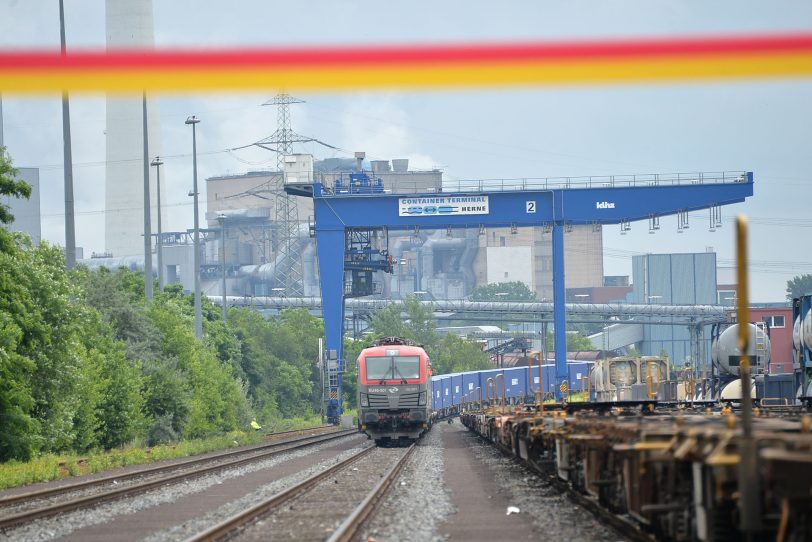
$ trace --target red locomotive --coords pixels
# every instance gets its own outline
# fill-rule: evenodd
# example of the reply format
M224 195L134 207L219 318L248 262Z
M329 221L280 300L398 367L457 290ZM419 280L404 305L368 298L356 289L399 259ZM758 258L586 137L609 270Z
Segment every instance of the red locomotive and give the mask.
M407 340L399 338L379 339L372 347L363 350L358 358L359 380L359 428L381 445L396 442L411 442L418 439L431 426L430 390L431 365L429 357L423 348Z

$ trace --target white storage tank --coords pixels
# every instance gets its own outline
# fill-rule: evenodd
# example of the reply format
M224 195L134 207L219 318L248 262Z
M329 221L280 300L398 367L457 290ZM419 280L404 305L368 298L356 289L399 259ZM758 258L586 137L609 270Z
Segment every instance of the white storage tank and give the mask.
M723 331L719 336L712 347L712 354L714 361L723 373L735 376L739 376L739 364L742 353L738 346L739 324L734 324ZM763 329L753 324L747 324L749 328L749 343L748 354L750 358L751 371L755 373L756 369L765 367L769 364L771 347L769 338Z
M808 349L812 350L812 308L807 311L801 324L800 337L804 344Z
M740 400L742 397L742 383L741 379L736 379L725 386L722 390L720 396L721 400ZM755 384L751 384L751 398L755 398L756 396Z

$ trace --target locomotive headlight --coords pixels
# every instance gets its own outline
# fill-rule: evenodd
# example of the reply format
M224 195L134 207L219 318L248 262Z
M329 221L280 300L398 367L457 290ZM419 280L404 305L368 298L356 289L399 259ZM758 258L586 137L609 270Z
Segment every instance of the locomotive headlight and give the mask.
M424 391L419 394L418 402L418 406L425 406L427 401L427 393L428 392Z
M364 393L360 393L360 406L364 407L368 407L369 406L368 395Z

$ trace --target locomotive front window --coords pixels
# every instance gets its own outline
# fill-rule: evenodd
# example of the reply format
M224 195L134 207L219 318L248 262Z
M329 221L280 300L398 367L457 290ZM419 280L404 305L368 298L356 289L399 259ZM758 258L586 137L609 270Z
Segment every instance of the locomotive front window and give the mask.
M396 380L415 379L420 377L420 360L419 356L369 356L365 358L366 364L366 380Z
M420 365L420 361L419 356L399 356L394 358L396 367L395 378L415 379L420 377L419 369Z
M388 357L366 357L366 376L367 380L380 380L388 378L392 371L392 358L387 356Z

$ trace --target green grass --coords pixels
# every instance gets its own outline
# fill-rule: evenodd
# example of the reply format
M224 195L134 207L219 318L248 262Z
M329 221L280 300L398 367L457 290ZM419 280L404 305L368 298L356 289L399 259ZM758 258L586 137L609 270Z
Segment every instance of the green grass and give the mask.
M130 465L145 464L156 461L186 457L242 445L256 444L262 441L265 436L260 432L233 432L215 437L185 441L169 445L162 445L149 448L134 444L121 449L77 455L72 454L62 455L47 454L26 462L10 461L0 465L0 489L15 487L94 473ZM313 426L312 420L308 426L293 419L293 426L302 424L302 428Z
M131 465L147 464L157 461L187 457L243 445L256 444L262 441L265 433L270 433L304 429L321 425L321 418L316 416L272 420L265 423L261 431L234 432L214 437L184 441L167 445L161 445L150 448L136 442L121 449L83 454L46 454L26 462L10 461L0 465L0 490L34 483L50 481L95 473Z
M265 423L262 427L262 432L267 433L271 433L304 429L315 427L322 425L321 418L318 416L311 416L309 417L300 417L272 420Z

